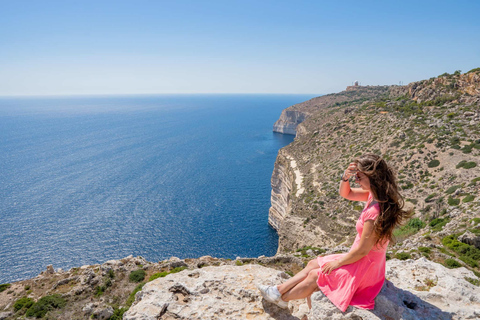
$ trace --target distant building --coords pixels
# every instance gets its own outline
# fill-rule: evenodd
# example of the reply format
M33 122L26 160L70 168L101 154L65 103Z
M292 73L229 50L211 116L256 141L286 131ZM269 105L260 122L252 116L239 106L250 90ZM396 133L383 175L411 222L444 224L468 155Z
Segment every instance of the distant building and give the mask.
M361 87L359 84L359 82L357 79L352 86L347 86L346 91L350 91L355 90Z

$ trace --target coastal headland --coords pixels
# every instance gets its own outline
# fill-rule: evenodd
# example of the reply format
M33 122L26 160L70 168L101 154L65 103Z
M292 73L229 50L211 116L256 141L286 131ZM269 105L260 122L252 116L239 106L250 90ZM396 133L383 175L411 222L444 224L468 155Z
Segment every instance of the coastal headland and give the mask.
M54 269L55 262L35 278L0 285L0 319L44 318L49 319L389 319L480 319L480 134L480 68L463 73L446 74L401 86L367 86L318 97L285 109L274 127L274 131L296 135L294 142L279 151L272 176L272 195L268 221L279 233L278 253L273 257L222 259L207 256L193 259L173 258L158 262L150 262L140 257L132 257L64 270ZM415 216L395 232L397 243L391 245L387 253L386 281L373 310L350 308L342 314L319 292L314 293L312 310L308 309L305 301L294 301L288 310L282 310L263 300L255 288L257 282L266 283L283 281L300 270L307 261L319 255L348 251L353 239L355 222L362 208L362 203L353 203L340 198L337 191L339 178L349 161L366 151L382 155L397 169L398 180L407 204L414 209Z

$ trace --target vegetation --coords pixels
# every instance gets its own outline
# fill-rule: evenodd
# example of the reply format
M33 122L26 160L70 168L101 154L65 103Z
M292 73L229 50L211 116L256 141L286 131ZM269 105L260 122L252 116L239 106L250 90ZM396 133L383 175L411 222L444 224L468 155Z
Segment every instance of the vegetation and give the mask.
M438 160L433 160L428 163L428 167L431 168L438 167L440 165L440 161Z
M477 163L472 161L468 162L465 160L463 160L456 165L457 170L459 168L469 169L473 168L477 166Z
M15 312L16 312L22 309L28 309L36 302L32 299L27 297L22 297L15 302L14 307Z
M411 255L409 253L405 252L400 252L395 255L395 259L396 258L400 260L404 260L411 259Z
M476 72L480 72L480 68L475 68L471 70L466 73L466 74Z
M137 292L141 291L145 283L141 282L143 283L141 283L135 287L135 288L129 296L125 304L126 304L127 310L128 310L135 300L135 296Z
M12 285L8 283L4 284L0 284L0 292L3 292L4 291Z
M442 238L442 244L449 249L459 254L459 258L464 262L472 267L477 267L479 266L478 262L480 261L480 250L475 247L465 243L463 243L457 240L458 235L450 235Z
M45 316L49 311L56 309L63 308L66 304L65 299L58 294L47 296L41 298L28 309L26 313L26 317L32 317L41 318Z
M163 277L164 277L169 274L177 273L186 269L188 268L183 266L182 267L178 267L171 269L173 270L162 272L156 273L151 276L150 277L148 281L152 281L158 278Z
M403 237L401 238L407 237L418 232L418 231L426 226L426 223L421 220L422 219L416 218L411 218L406 225L399 228L395 229L393 233L396 238Z
M451 197L452 196L449 196L447 202L450 206L455 206L459 205L460 201L460 199L456 199Z
M146 272L142 269L137 269L139 270L132 271L129 276L130 281L135 282L142 282L144 279L146 275Z
M453 186L452 186L445 191L446 194L451 194L453 193L458 189L462 187L461 185L455 185Z
M127 308L120 308L116 307L115 309L114 307L114 311L113 315L107 320L122 320L123 318L124 313L129 309Z
M448 218L437 218L435 219L434 219L428 224L432 227L432 231L439 231L451 220Z
M454 259L453 259L450 258L445 260L444 264L446 267L451 269L461 267L461 264Z
M465 281L466 280L472 284L478 286L480 286L480 280L478 279L474 279L469 277L465 277Z

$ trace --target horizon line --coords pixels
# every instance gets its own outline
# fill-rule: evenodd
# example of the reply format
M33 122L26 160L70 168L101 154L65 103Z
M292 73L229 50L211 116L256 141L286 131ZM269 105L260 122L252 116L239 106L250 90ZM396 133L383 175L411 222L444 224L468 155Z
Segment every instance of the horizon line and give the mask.
M75 94L32 94L18 95L14 94L10 95L0 95L0 98L28 98L51 97L80 97L95 96L99 97L104 96L144 96L167 95L320 95L325 95L325 93L271 93L267 92L263 93L257 93L253 92L249 93L241 92L218 93L214 92L207 92L209 93L201 92L197 93L193 92L191 93L97 93Z

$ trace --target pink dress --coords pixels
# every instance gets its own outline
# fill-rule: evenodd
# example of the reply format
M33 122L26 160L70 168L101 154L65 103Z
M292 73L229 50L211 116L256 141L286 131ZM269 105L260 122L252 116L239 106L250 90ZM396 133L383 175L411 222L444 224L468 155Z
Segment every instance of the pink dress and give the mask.
M344 313L349 305L364 309L374 309L374 300L382 288L385 277L386 251L388 245L388 241L379 246L374 246L367 255L355 262L333 270L329 275L322 273L319 268L317 284L319 288L329 299L329 300ZM380 209L378 203L370 205L373 197L369 194L368 201L359 218L356 224L357 235L350 251L358 246L362 233L365 220L375 220L380 213ZM334 254L316 258L321 269L325 263L341 258L347 254Z

